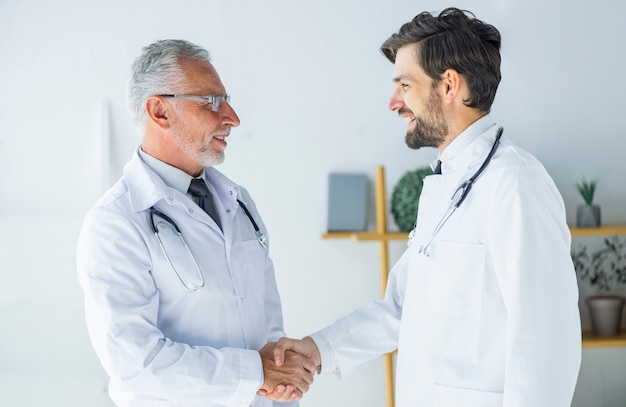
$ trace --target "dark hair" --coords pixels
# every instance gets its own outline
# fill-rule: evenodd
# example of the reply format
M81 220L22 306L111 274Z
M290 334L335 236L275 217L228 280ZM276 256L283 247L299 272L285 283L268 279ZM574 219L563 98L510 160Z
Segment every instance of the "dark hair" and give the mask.
M470 12L448 7L436 17L427 12L422 12L400 28L399 32L392 35L381 45L381 52L394 64L398 49L409 44L418 44L417 62L426 73L430 77L437 83L441 80L441 75L448 69L452 68L465 78L470 92L469 100L463 101L467 106L478 109L486 113L490 111L501 77L500 68L501 58L500 54L501 38L499 31L494 27L479 20Z

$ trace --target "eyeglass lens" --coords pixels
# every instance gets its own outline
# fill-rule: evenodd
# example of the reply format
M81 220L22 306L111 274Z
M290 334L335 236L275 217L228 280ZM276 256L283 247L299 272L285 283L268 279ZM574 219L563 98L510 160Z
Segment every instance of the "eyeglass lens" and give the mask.
M225 101L228 102L230 101L230 96L224 96L220 95L218 96L214 96L213 98L212 111L217 112Z

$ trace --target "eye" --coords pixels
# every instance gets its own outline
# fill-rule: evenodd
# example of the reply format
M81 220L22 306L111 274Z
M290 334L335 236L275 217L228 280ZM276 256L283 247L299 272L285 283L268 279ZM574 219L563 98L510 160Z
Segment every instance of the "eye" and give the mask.
M409 85L405 83L400 83L400 87L403 92L407 92Z
M209 102L205 102L200 105L201 110L204 111L211 111L213 103Z

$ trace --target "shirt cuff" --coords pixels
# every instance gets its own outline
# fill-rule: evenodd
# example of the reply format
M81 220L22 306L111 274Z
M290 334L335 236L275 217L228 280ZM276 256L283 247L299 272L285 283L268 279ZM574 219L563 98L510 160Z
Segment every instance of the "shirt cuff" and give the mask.
M315 342L320 354L321 365L320 374L324 374L332 372L335 372L339 370L338 361L337 357L329 342L324 335L320 332L315 333L308 336Z
M239 384L235 392L231 401L232 405L239 406L250 406L256 396L256 392L260 389L264 382L263 369L260 354L254 350L242 350L240 352L240 377Z

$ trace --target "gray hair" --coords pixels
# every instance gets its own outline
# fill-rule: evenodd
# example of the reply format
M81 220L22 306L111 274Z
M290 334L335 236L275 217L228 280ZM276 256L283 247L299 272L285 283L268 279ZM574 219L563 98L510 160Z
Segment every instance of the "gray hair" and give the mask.
M151 96L166 93L175 93L182 85L185 79L185 74L179 63L179 59L193 59L211 62L209 51L190 42L182 40L169 39L155 42L143 48L141 54L131 66L131 75L128 82L127 95L127 107L130 115L139 133L142 134L147 118L145 107L145 101Z

